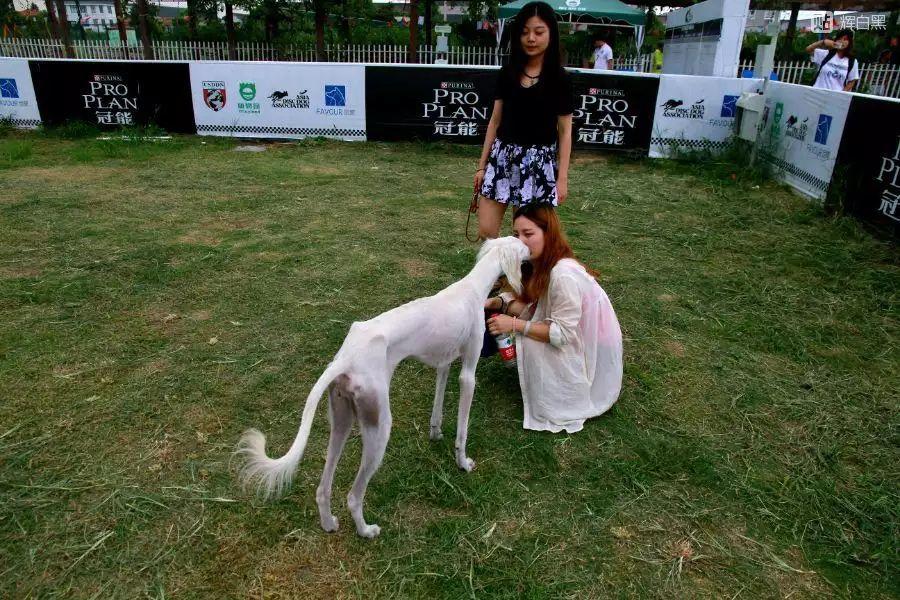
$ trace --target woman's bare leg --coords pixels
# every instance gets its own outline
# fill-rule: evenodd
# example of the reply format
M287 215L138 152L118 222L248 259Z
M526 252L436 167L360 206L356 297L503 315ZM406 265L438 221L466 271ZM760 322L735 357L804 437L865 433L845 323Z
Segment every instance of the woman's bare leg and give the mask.
M506 208L506 204L502 203L480 196L478 211L478 218L479 238L483 240L497 238L499 234Z

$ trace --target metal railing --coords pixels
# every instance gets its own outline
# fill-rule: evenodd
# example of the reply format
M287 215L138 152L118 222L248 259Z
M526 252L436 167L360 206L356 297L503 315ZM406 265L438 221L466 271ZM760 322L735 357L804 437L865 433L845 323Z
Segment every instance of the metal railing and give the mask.
M900 67L887 64L871 63L858 63L860 79L854 91L893 98L900 98ZM778 81L789 83L804 84L810 84L819 67L810 61L801 61L779 61L775 63L774 70ZM739 64L738 76L742 76L746 71L753 71L754 61L744 61Z

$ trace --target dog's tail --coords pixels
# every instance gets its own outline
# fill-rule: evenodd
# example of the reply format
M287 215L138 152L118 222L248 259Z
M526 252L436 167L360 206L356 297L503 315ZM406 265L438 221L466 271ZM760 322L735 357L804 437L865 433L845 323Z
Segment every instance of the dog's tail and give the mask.
M252 428L242 435L235 452L243 463L239 472L239 479L246 489L255 483L257 494L266 499L279 496L290 486L295 471L303 455L308 440L317 406L328 386L344 369L343 362L334 361L326 369L314 385L307 399L303 412L299 430L287 454L277 459L268 458L265 448L266 440L264 433Z

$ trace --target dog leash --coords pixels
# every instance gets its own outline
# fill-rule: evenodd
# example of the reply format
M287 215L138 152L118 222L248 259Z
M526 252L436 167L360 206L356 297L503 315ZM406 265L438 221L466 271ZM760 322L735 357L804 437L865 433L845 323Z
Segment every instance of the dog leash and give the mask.
M473 197L469 206L468 211L465 230L465 235L466 239L470 242L478 242L479 240L478 236L476 235L475 239L471 239L468 233L469 229L469 225L470 219L472 214L477 213L478 207L479 194L477 189L473 192Z

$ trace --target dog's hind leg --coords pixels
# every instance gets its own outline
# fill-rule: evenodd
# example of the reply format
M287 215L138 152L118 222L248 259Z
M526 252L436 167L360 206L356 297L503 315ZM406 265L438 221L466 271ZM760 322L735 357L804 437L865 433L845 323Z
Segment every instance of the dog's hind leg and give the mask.
M351 396L346 386L347 375L340 375L331 386L329 392L329 419L331 428L326 461L319 486L316 491L316 499L319 511L321 527L327 532L335 532L338 528L338 521L331 511L331 498L333 479L336 467L352 427L353 413L351 402Z
M433 409L430 424L430 439L436 441L442 439L441 427L443 414L443 406L446 386L450 368L450 364L437 368L436 388Z
M381 389L373 390L367 389L355 396L354 403L361 431L362 443L362 458L359 470L347 498L348 506L357 528L357 532L360 536L368 538L376 537L380 532L380 527L375 524L366 524L363 514L363 503L368 483L381 464L390 435L392 422L388 397L388 387L386 383Z

